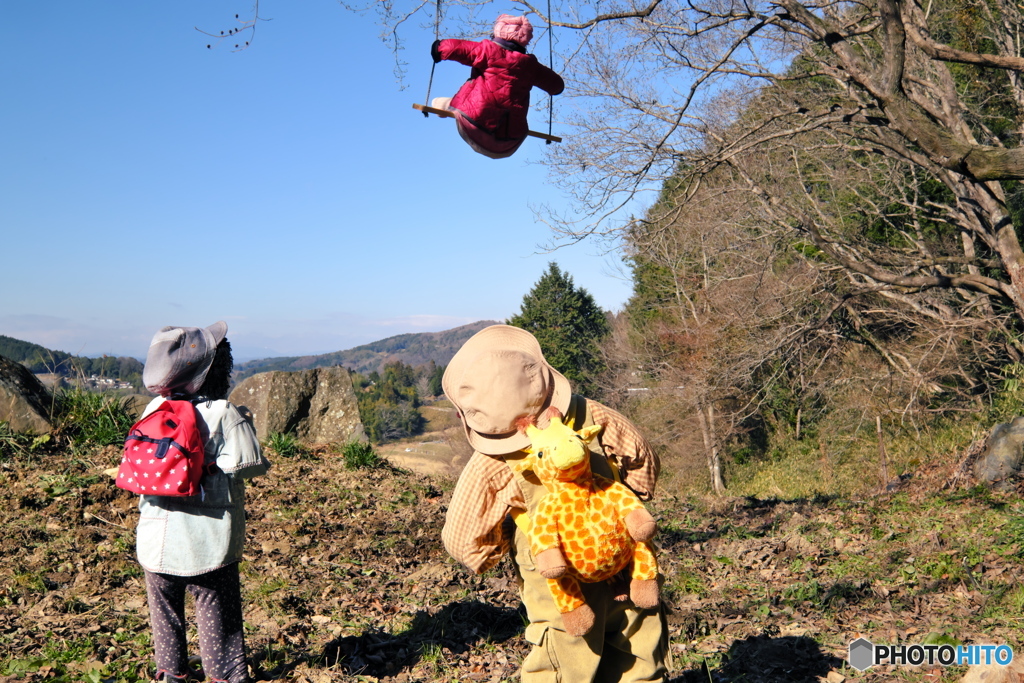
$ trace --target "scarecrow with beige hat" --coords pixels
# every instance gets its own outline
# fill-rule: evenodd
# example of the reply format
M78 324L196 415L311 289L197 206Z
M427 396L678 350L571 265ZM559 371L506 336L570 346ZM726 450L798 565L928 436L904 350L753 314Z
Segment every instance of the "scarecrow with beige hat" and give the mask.
M640 609L625 598L625 587L605 582L582 585L586 601L596 614L595 626L583 636L569 636L549 590L547 580L537 571L523 527L546 489L525 466L530 439L517 425L525 417L533 419L541 430L549 424L550 407L556 408L575 429L595 424L603 426L600 436L591 443L591 464L595 473L618 478L644 501L652 498L660 464L649 443L625 417L601 404L572 393L569 381L546 361L535 337L523 329L497 324L481 331L467 341L447 366L442 382L445 393L455 406L474 453L460 476L448 509L442 537L447 552L470 569L480 574L497 564L506 553L512 556L529 622L524 636L534 646L522 665L521 677L524 683L569 681L573 683L663 681L667 672L667 635L662 608Z

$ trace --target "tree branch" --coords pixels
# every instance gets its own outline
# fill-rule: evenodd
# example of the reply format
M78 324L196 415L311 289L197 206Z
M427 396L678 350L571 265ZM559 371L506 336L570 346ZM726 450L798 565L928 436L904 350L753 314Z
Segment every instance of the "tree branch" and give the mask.
M589 28L603 22L635 18L644 19L650 16L663 0L653 0L646 8L638 10L600 14L587 21L580 23L574 23L554 21L542 11L528 2L521 3L550 26L580 30Z

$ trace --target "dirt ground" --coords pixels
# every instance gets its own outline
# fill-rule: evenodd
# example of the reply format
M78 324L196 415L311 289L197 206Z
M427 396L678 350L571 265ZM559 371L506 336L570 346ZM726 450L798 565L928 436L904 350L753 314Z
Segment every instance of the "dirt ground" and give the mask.
M845 663L848 643L861 635L876 643L914 643L941 637L968 643L1008 643L1019 652L1024 608L1020 561L1024 553L1024 525L1017 491L941 490L946 470L938 467L909 479L901 489L861 500L659 499L649 507L659 521L658 547L671 640L673 683L958 680L965 668L874 667L860 674ZM440 535L454 470L421 473L392 466L371 470L347 471L340 456L321 449L307 458L275 459L273 471L248 488L248 536L242 571L250 666L256 680L322 683L329 681L515 681L528 646L523 639L524 617L507 561L482 577L457 566L441 548ZM150 673L150 642L142 574L133 556L137 497L114 487L103 471L118 460L116 447L83 459L59 458L0 462L0 482L7 496L0 514L0 681L146 681Z

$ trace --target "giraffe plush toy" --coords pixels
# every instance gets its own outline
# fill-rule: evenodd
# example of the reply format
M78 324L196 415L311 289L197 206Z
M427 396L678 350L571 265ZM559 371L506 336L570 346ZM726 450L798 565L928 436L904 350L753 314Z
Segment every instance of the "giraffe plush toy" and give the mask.
M609 580L629 566L631 577L629 597L638 608L655 608L659 602L656 558L647 543L655 534L655 522L636 495L623 484L592 473L588 445L603 428L598 424L576 432L563 422L561 412L549 407L550 425L541 431L531 418L521 418L517 426L530 437L529 458L524 469L531 469L547 490L531 517L527 533L538 570L546 579L567 632L578 637L585 634L594 626L595 614L585 601L578 582L593 583Z

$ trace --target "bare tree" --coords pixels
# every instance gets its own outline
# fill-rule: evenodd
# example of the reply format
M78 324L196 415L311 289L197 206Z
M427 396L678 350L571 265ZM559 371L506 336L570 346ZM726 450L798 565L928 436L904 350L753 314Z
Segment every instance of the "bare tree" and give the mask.
M778 233L760 229L757 203L751 203L734 173L721 172L679 206L672 200L682 187L668 187L664 200L649 212L647 219L634 225L627 238L635 274L635 293L626 310L631 330L616 346L615 354L630 360L633 376L659 399L645 402L645 410L661 413L654 426L656 440L670 443L682 437L677 432L663 439L657 432L677 430L681 425L670 413L694 414L713 491L720 494L725 489L722 456L726 441L743 432L783 373L786 363L777 363L798 351L809 335L806 307L828 280L805 259L796 259ZM622 380L622 360L617 365Z
M729 161L699 174L682 172L665 184L660 201L624 235L634 270L634 296L626 310L633 332L614 348L646 379L651 390L675 395L675 402L644 402L645 411L686 412L696 416L713 490L723 490L722 455L725 444L760 422L775 432L791 431L797 440L825 414L829 415L831 451L880 416L912 425L925 411L958 410L979 398L984 380L1006 357L1007 346L993 330L1005 329L1008 316L979 295L960 288L910 288L878 283L843 265L795 227L812 221L818 234L828 233L835 253L856 253L861 261L911 267L929 261L939 273L945 256L962 248L956 232L927 205L928 190L908 167L887 158L853 154L828 130L783 136L735 154ZM742 109L722 135L740 135L753 126L769 131L782 102L769 93L734 104ZM666 428L679 422L661 418ZM962 266L959 256L948 261Z
M907 200L906 207L940 219L960 232L959 249L927 258L905 257L892 263L852 249L812 213L800 215L792 210L793 195L775 195L753 172L747 183L752 194L774 201L777 224L805 234L838 265L866 280L898 290L959 289L986 303L993 297L1012 308L1018 320L1024 312L1024 258L1007 204L1007 188L998 182L1024 179L1024 153L1018 146L1022 91L1018 71L1024 64L1014 40L1023 23L1014 3L930 3L927 10L912 2L880 0L857 4L831 2L808 4L787 0L754 4L733 2L661 3L643 18L609 23L606 35L586 41L584 57L573 61L575 93L610 105L583 111L577 121L580 132L570 144L555 150L552 162L576 193L590 220L560 228L569 237L618 229L604 219L655 181L659 184L679 173L695 181L721 164L735 164L746 152L786 143L802 145L809 134L828 134L832 144L861 159L890 161L902 172L940 185L945 191ZM966 16L971 17L971 29L980 33L969 42L988 51L958 49L929 37L934 33L948 34ZM773 100L769 116L738 118L733 100L761 106L767 96Z
M635 268L647 268L649 292L638 291L630 310L634 331L628 339L627 367L611 364L620 379L642 374L649 387L676 398L658 405L699 411L714 488L717 456L728 438L761 410L775 386L820 407L846 411L852 429L873 425L877 414L909 422L928 410L957 410L985 393L985 377L1024 354L1019 338L1024 322L1024 259L1014 218L1024 215L1024 150L1019 146L1024 105L1019 36L1024 27L1019 6L1007 0L864 0L858 4L836 0L617 0L524 5L556 31L556 64L570 84L559 105L565 142L550 147L547 159L556 180L575 200L575 214L549 216L555 241L603 238L625 246ZM457 1L444 4L446 19L476 36L491 19L486 2ZM377 8L390 31L419 16L431 21L442 5L383 3ZM797 433L808 416L795 399Z
M254 39L258 22L268 20L259 16L259 0L254 0L250 16L234 15L235 24L226 30L215 32L209 31L195 27L197 31L215 40L205 46L209 49L227 39L233 43L233 51L241 51L247 49ZM240 39L243 33L247 39Z
M556 30L556 68L568 78L569 89L560 106L569 133L564 144L552 146L548 159L558 181L576 200L576 215L550 217L557 236L574 240L590 235L621 236L628 226L621 213L680 172L694 178L759 147L817 131L829 131L837 144L856 154L890 159L946 189L932 210L960 232L961 253L922 262L888 264L842 248L833 235L812 220L784 225L809 237L840 266L877 284L914 289L955 288L1011 306L1018 321L1024 314L1024 256L1007 205L1007 193L1020 191L999 182L1024 179L1024 153L1018 142L1024 90L1020 77L1024 59L1019 56L1020 8L1009 0L940 0L923 6L911 0L866 0L857 4L835 0L651 0L606 2L522 3L540 24ZM428 3L413 1L368 4L380 16L386 38L399 50L401 29L415 20L430 25L443 17L446 34L481 35L493 19L490 3L474 0ZM737 129L735 101L753 101L771 87L780 105L770 116ZM748 190L761 195L769 190L752 179Z

